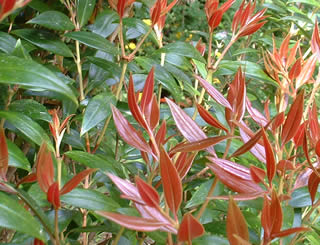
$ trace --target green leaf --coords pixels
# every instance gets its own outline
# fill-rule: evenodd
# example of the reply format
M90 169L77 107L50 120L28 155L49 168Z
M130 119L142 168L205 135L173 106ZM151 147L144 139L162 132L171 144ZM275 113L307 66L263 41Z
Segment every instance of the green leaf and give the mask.
M107 53L115 54L119 54L117 50L109 41L105 39L101 36L97 34L89 32L80 31L78 32L71 32L66 34L65 36L74 40L76 40L83 44L87 45L89 47L97 49L103 51Z
M95 7L96 1L97 0L78 0L76 1L77 11L77 20L79 21L80 27L80 28L84 26L88 21L92 14Z
M212 178L211 180L209 180L200 185L200 186L195 192L192 196L192 197L187 203L185 208L189 208L195 206L196 206L204 202L205 201L208 194L208 192L212 184L213 180Z
M39 47L40 48L65 57L73 57L72 51L68 48L68 46L64 43L55 35L50 32L44 30L34 29L19 29L11 32L16 35L21 38L22 38Z
M303 187L301 188L295 189L291 196L291 198L289 201L289 205L295 208L305 207L310 206L312 205L310 195L307 187Z
M22 113L17 112L5 111L0 111L0 118L4 118L10 122L13 125L23 134L31 141L35 143L37 145L41 145L41 143L45 141L50 146L52 150L53 149L52 145L48 136L42 127L37 123L27 116Z
M44 240L43 234L41 234L41 228L39 224L35 219L23 206L18 203L18 200L13 199L4 193L0 192L0 227L2 227L22 232L37 238Z
M16 41L16 39L7 33L4 32L0 32L0 50L6 53L10 53L14 50Z
M39 91L39 89L47 90L51 91L56 92L61 95L70 100L76 105L78 104L77 99L72 90L60 79L52 72L43 66L31 60L27 60L23 59L17 57L0 54L0 83L16 85L32 90Z
M110 61L107 60L102 58L89 56L89 57L86 58L93 64L101 68L106 71L110 72L110 76L112 77L116 77L116 76L120 77L121 73L121 67L119 67L119 65L114 62Z
M68 16L67 16L61 12L55 11L48 11L44 12L32 19L27 22L29 24L37 24L46 28L55 30L60 31L72 30L74 29L74 25L73 24L70 20Z
M65 153L65 155L73 160L91 168L95 168L99 169L104 172L112 173L117 174L117 170L119 165L119 163L114 160L112 159L114 158L109 158L104 156L100 157L97 155L90 154L86 152L80 151L69 151Z
M289 0L288 3L303 3L315 6L315 7L320 8L320 4L319 1L313 0Z
M114 211L118 208L119 208L119 205L110 198L109 198L105 195L97 191L88 189L83 189L77 188L66 194L61 197L61 201L62 201L68 204L76 207L83 208L91 210L95 210Z
M111 113L110 104L114 104L116 103L116 99L114 95L110 92L105 92L97 95L90 100L88 105L85 111L82 123L81 132L80 134L81 136L97 125L108 117Z
M156 51L156 53L171 53L182 56L198 60L202 62L202 63L206 63L205 59L204 59L196 48L190 44L185 42L181 42L180 41L172 43L171 43Z
M239 67L240 66L241 66L243 71L244 71L247 78L250 78L255 79L260 82L265 82L272 85L278 88L278 84L265 73L261 67L257 64L252 62L246 61L238 61L222 60L220 64L217 71L215 72L215 76L226 75L232 75L236 73Z
M23 113L28 116L34 120L42 120L48 122L52 122L52 119L47 110L45 106L34 100L30 99L23 99L21 100L17 100L12 102L9 107L10 111L20 112Z
M105 38L112 34L116 28L118 24L114 24L113 22L118 19L118 16L115 11L113 11L108 9L98 14L98 15L95 21L92 25L88 26L88 29L92 32L101 36L104 38Z
M44 2L43 0L33 0L27 5L30 7L40 12L43 12L51 10L49 6L45 3Z
M229 245L229 243L227 239L226 238L213 235L204 235L204 236L197 238L192 241L192 244L197 245L209 245L213 244L218 245Z
M11 54L14 56L25 59L29 60L33 60L32 59L28 51L23 45L21 41L21 39L17 39L19 40L17 41L14 49Z
M18 168L24 169L30 172L31 170L30 164L28 160L24 154L19 148L16 144L13 143L9 140L7 140L8 149L9 155L9 166L12 166Z

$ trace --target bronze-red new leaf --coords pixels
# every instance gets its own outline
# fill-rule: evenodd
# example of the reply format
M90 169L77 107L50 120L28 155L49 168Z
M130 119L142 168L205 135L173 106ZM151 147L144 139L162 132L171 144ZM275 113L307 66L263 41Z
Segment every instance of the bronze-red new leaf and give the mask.
M235 202L232 197L230 197L228 210L227 217L227 227L226 225L227 232L227 236L230 243L230 245L238 245L239 243L238 239L234 236L238 236L242 239L246 241L249 241L249 234L247 225L243 215L240 209Z
M146 204L147 205L151 207L157 208L159 207L160 199L160 198L157 192L154 188L154 187L150 185L141 179L140 177L136 176L135 179L136 185L140 195L143 200Z
M175 166L178 172L181 179L182 179L186 176L192 165L194 159L197 154L197 152L192 153L188 154L187 152L182 152L179 156L175 163Z
M290 109L282 129L281 137L282 141L281 147L283 147L288 141L294 137L300 125L301 120L303 115L304 103L304 91L301 91L297 96Z
M146 79L144 87L142 96L140 105L142 113L144 113L145 108L151 101L153 96L154 82L154 68L153 66L149 73ZM161 1L156 1L159 2Z
M71 191L80 184L80 183L85 177L89 175L95 171L97 170L95 169L86 169L76 175L70 180L66 183L60 191L60 195L63 195Z
M60 201L59 186L57 182L54 182L49 188L47 194L47 198L48 202L52 204L53 205L55 209L59 209L61 205L60 206Z
M53 161L51 153L47 147L47 143L42 143L39 150L36 162L36 172L38 183L42 191L46 193L51 185L54 183L54 174Z
M178 210L182 201L182 185L181 180L177 171L177 170L173 164L167 153L162 146L160 149L160 174L161 176L164 193L165 199L168 205L168 206L175 216L176 216Z
M251 165L250 168L250 173L252 178L254 182L258 184L259 183L263 182L264 180L264 178L266 174L264 170L260 168L253 165Z
M196 219L189 213L186 213L183 217L178 232L178 240L182 242L183 241L191 243L192 240L197 237L202 236L205 230L201 223Z
M6 141L5 132L4 134L4 130L1 126L0 129L0 179L6 181L6 175L8 167L9 156L8 151L8 147Z
M272 186L272 180L275 175L276 171L276 166L274 154L269 139L268 139L264 129L262 127L262 134L264 142L265 151L266 159L267 175L270 187Z
M317 192L318 186L320 182L320 178L314 171L310 176L308 180L308 188L312 202L313 205L315 198ZM319 172L320 169L317 169L315 170Z

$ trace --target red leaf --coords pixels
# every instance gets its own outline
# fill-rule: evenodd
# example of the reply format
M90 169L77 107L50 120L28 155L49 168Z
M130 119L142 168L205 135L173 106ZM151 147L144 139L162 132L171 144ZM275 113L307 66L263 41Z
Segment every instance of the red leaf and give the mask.
M204 231L205 231L204 228L200 222L196 219L189 213L186 213L183 217L178 232L178 240L181 241L188 241L191 245L191 241L195 238L203 235Z
M181 153L175 163L175 166L178 172L181 179L183 179L186 175L191 167L192 164L195 157L197 153L197 152L189 154L189 156L187 152L182 152L184 153Z
M152 130L156 127L159 122L160 116L160 110L158 105L157 100L155 95L153 95L151 103L149 103L146 107L144 114L146 119L147 119L148 124Z
M140 105L142 113L144 113L145 107L153 101L150 100L152 100L154 85L154 68L153 66L149 73L146 79L145 83L141 100L141 104ZM159 0L158 0L157 3L161 1Z
M115 124L115 125L120 136L130 145L142 151L147 152L152 154L152 150L145 140L144 139L138 132L128 121L121 113L117 108L112 105L111 106L111 107Z
M197 106L198 111L200 115L206 122L212 126L223 130L228 133L228 129L216 119L206 110L199 104L196 104Z
M254 193L263 192L263 189L257 184L253 180L250 173L249 169L243 166L231 161L210 157L207 158L214 164L209 164L208 167L212 170L222 183L234 191L241 193Z
M317 141L319 142L317 142L315 147L315 151L318 157L320 157L320 140Z
M302 67L301 71L299 75L296 79L296 89L298 89L303 85L309 81L311 79L314 72L316 65L317 57L314 53L313 55L309 57L307 61L305 61Z
M60 201L59 186L57 182L54 182L49 188L47 194L47 198L48 202L52 204L54 207L54 209L59 209L60 205L61 207Z
M80 182L87 176L97 170L95 169L86 169L76 175L64 185L60 192L60 195L63 195L71 191L76 187L77 187Z
M53 162L51 152L48 150L46 142L43 142L39 150L36 162L36 172L38 183L42 191L46 193L51 185L53 184L54 180L54 173Z
M118 0L117 7L117 11L120 18L121 21L122 19L124 14L125 4L126 0Z
M211 32L218 27L222 19L223 15L223 11L219 9L215 11L214 12L214 13L210 18L208 21L209 29L210 27L210 32Z
M312 169L308 168L306 168L306 169L300 172L295 181L294 188L293 188L294 190L299 188L302 187L306 186L308 183L309 177L312 173L313 172Z
M1 3L0 19L2 16L3 15L7 13L12 10L13 10L14 7L16 3L16 0L2 0Z
M292 80L298 77L301 71L302 66L301 63L301 58L300 58L298 59L297 59L295 63L292 67L289 73L289 77L291 81Z
M154 187L150 185L141 179L140 177L136 176L135 179L136 185L140 195L143 200L146 204L146 205L156 208L159 208L160 198L157 192L154 188Z
M145 232L149 232L154 231L159 229L164 225L166 225L164 223L157 220L138 217L129 216L120 214L103 211L96 211L96 213L128 229L140 231Z
M277 165L277 170L281 171L282 172L289 170L293 170L295 169L291 161L287 160L280 160Z
M221 105L232 110L232 107L228 101L221 93L208 82L204 79L199 76L196 75L195 78L199 81L201 85L214 100Z
M166 122L167 121L163 120L161 125L157 133L155 138L156 142L158 145L159 146L161 145L159 144L164 144L165 140L166 132Z
M249 234L247 225L244 217L240 209L237 205L236 203L230 195L229 207L228 208L226 227L228 239L230 243L230 245L239 245L238 239L235 238L235 235L240 237L241 238L246 241L249 241Z
M318 55L319 60L320 58L320 36L319 34L318 23L316 19L315 26L312 36L311 43L311 48L313 53Z
M151 10L151 16L152 26L156 25L159 21L161 13L161 0L157 0Z
M253 165L251 165L250 168L250 173L252 178L254 182L258 184L259 183L264 181L264 178L266 174L264 170L260 168Z
M293 136L293 141L295 145L295 147L296 149L303 144L304 133L305 133L306 122L305 122L301 124L298 129L294 137Z
M274 178L276 170L276 165L274 155L271 144L270 143L263 128L262 129L262 134L264 142L265 151L266 159L267 175L270 187L272 186L272 179Z
M17 187L19 187L19 185L26 183L32 183L36 181L37 181L37 177L36 173L32 173L24 177L17 183Z
M318 186L320 182L320 179L314 171L310 176L308 182L308 188L312 202L313 205L315 198L317 192Z
M283 237L288 236L294 233L295 233L310 231L311 229L307 227L296 227L288 229L278 232L272 234L271 239L273 239L279 237Z
M201 38L200 38L196 45L196 48L202 56L204 55L206 48L206 46L203 42L202 44Z
M285 120L285 116L284 112L281 112L275 116L274 121L272 124L272 131L275 132L275 130L283 124Z
M182 201L182 187L181 180L177 171L171 160L166 152L162 146L160 149L160 174L162 179L162 183L165 197L168 206L175 216L176 216L178 210Z
M314 142L318 142L318 141L320 138L320 127L318 121L317 109L315 101L314 100L312 109L309 113L309 118L308 123L309 121L310 135L313 143Z
M281 140L282 138L282 143L281 147L282 147L292 138L293 138L299 128L303 113L304 103L304 90L302 90L297 96L291 107L289 111L285 122L282 129Z
M128 95L128 104L133 117L134 117L137 122L145 129L149 132L151 131L140 109L140 108L137 103L134 89L134 85L133 81L132 74L130 74L129 82Z
M240 32L239 37L242 37L253 34L254 33L260 29L263 25L267 23L267 21L265 21L255 24L251 24L245 27L244 30Z
M124 180L116 176L111 174L107 174L107 175L113 182L118 188L122 193L125 198L143 204L145 204L142 199L137 188L132 184L126 180Z
M263 114L258 111L258 110L253 107L252 106L250 101L247 97L246 99L246 107L248 112L253 120L258 124L263 127L264 126L268 123L268 121Z
M230 138L233 138L234 136L229 135L227 136L221 136L211 137L201 140L193 142L188 143L180 144L176 147L174 147L171 151L171 153L182 152L187 152L198 151L203 150L213 145L220 143L220 142Z
M204 139L208 138L207 137L206 135L196 123L196 122L191 119L184 111L173 102L170 100L166 98L166 101L170 108L173 117L177 127L182 135L190 142L198 141ZM210 148L208 149L211 154L215 155L214 148Z
M4 134L4 130L1 126L0 128L0 179L4 180L2 181L7 181L6 176L7 171L8 167L9 156L8 151L8 147L6 141L5 132Z
M36 238L35 237L33 244L34 245L44 245L46 244L42 241Z

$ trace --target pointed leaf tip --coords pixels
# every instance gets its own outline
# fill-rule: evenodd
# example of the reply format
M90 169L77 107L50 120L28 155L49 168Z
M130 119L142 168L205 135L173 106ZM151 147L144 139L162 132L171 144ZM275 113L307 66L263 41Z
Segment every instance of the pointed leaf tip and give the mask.
M183 217L183 218L178 231L178 240L181 241L186 241L191 243L192 240L197 237L202 236L205 230L201 223L196 219L189 213L186 213Z

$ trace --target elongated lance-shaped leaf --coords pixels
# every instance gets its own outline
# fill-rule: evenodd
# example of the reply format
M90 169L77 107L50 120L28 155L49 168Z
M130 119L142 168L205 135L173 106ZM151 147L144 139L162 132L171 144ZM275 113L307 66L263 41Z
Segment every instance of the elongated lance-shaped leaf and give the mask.
M165 138L167 130L166 129L166 122L167 121L163 120L159 129L157 133L155 138L156 142L158 145L159 146L161 145L159 144L164 144L165 142Z
M54 180L54 174L53 161L51 153L48 149L46 144L44 141L41 146L39 151L38 154L36 162L36 172L38 183L42 191L46 193L51 185L53 184Z
M240 209L237 205L235 201L233 199L231 195L230 197L228 210L227 217L227 236L230 243L230 245L238 245L239 243L237 238L235 238L235 235L241 237L244 241L249 241L249 234L247 225L244 217Z
M149 73L146 79L145 83L141 100L141 104L140 105L142 113L144 113L146 107L151 101L153 96L154 82L154 68L153 66Z
M59 209L61 205L60 201L60 197L59 188L58 182L54 182L49 188L47 194L47 199L49 203L51 203L54 207L54 209Z
M229 135L227 136L221 136L211 137L201 140L198 141L181 144L174 148L173 148L171 152L173 153L180 152L188 152L204 150L210 146L220 143L220 142L230 138L233 138L233 136Z
M312 35L311 44L311 48L313 53L316 54L317 54L319 61L320 59L320 36L319 34L318 23L316 19L314 30Z
M313 142L318 142L318 141L320 138L320 126L318 121L318 117L317 108L315 101L313 103L312 109L310 110L308 119L310 131L310 136Z
M265 151L266 161L267 171L267 175L270 187L272 186L272 180L275 175L276 171L276 165L273 151L269 139L268 139L264 129L262 127L262 134L264 142Z
M182 201L182 185L181 180L177 171L177 170L173 164L167 153L163 147L160 147L160 173L162 181L163 188L166 202L167 202L168 206L174 215L176 216L178 210Z
M136 185L138 190L141 197L148 206L156 208L159 207L160 199L160 198L157 192L154 188L154 187L150 185L144 181L138 176L136 176L135 179Z
M157 220L138 217L129 216L120 214L103 211L96 211L96 213L128 229L140 231L145 232L149 232L154 231L159 229L166 224Z
M166 101L170 108L172 115L177 126L181 134L190 142L198 141L204 139L208 138L207 137L206 135L196 123L196 122L191 119L182 109L173 102L170 100L166 98ZM208 148L208 151L215 156L216 155L214 150L212 147Z
M246 100L246 107L248 112L253 120L262 127L266 125L268 122L268 121L265 117L265 116L252 106L250 101L247 97Z
M320 178L317 176L315 172L313 172L310 176L308 180L308 188L310 195L312 203L313 205L315 198L318 188L318 186L320 182ZM316 170L319 171L319 170L320 169Z
M118 0L117 5L117 11L120 18L120 20L122 20L124 13L125 6L126 0Z
M190 169L194 159L198 152L194 152L190 154L189 154L186 152L182 152L179 156L175 163L175 166L178 172L181 179L183 179L187 174L189 170Z
M115 124L116 127L119 134L123 139L126 142L130 145L142 151L147 152L152 154L152 150L145 140L141 135L128 121L121 113L117 108L112 105L111 106L111 107Z
M158 125L160 117L160 109L155 95L154 93L151 102L147 105L146 106L144 113L146 120L151 129L154 130L154 128Z
M212 126L223 130L228 133L228 129L216 119L206 110L199 104L197 104L197 108L200 115L206 122Z
M66 183L60 191L60 195L63 195L71 191L76 187L77 187L80 182L87 176L97 170L95 169L86 169L76 175L70 180Z
M178 240L180 241L184 241L189 242L190 245L191 243L191 241L195 238L203 235L205 231L203 225L195 218L189 213L186 213L183 217L178 232Z
M250 173L252 178L254 182L258 184L259 183L264 181L265 174L266 174L264 170L260 168L253 165L251 165L250 168Z
M214 100L221 105L232 110L232 107L227 99L215 88L208 82L204 79L199 76L195 76L198 81L199 81L201 85Z
M302 90L297 96L291 107L289 111L285 122L282 129L281 138L282 142L281 147L283 147L290 139L294 137L300 125L301 120L303 115L304 101L304 90Z
M293 228L287 229L282 231L276 232L271 235L271 239L283 237L288 236L292 234L302 232L306 232L312 230L308 227L295 227Z
M1 126L0 128L0 179L6 181L6 175L8 167L9 158L8 147L6 141L5 132L4 134L4 130Z

